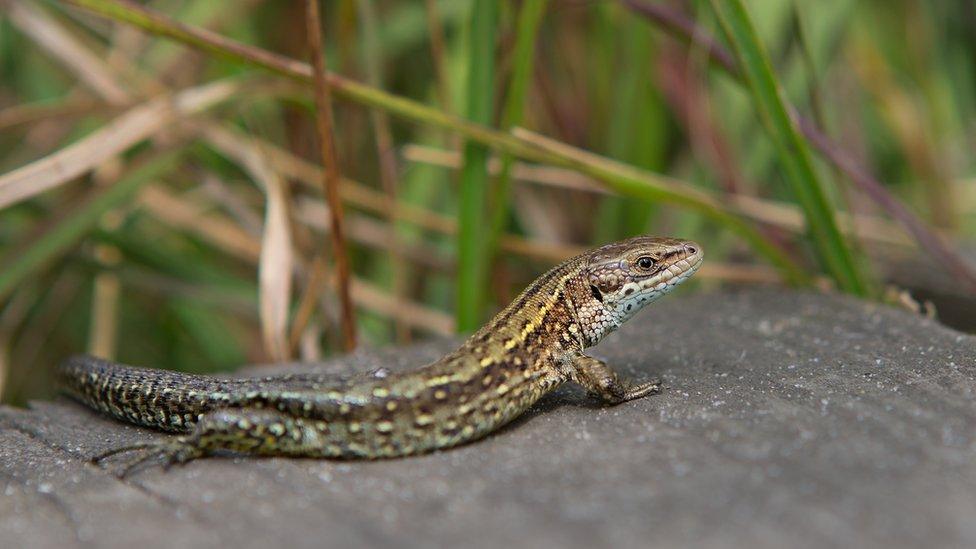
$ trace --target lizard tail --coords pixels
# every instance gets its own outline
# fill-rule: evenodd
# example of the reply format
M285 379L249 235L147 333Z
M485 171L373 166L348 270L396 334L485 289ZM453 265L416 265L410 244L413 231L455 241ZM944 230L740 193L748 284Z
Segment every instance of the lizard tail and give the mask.
M96 410L134 424L174 432L185 432L191 429L202 414L214 408L225 391L226 382L214 378L155 369L133 367L85 355L70 357L59 366L57 374L60 389L70 397Z

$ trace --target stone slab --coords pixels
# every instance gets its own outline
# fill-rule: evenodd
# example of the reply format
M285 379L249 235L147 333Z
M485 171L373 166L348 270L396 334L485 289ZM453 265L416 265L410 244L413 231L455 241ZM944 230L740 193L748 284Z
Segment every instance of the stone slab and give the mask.
M574 388L561 389L517 422L486 440L427 456L375 462L226 458L203 459L171 470L149 469L123 481L84 460L110 447L162 435L107 420L67 401L34 403L30 410L0 408L0 547L429 547L433 546L524 547L976 547L976 338L902 311L841 296L776 290L752 290L672 297L646 310L592 352L633 377L660 376L669 388L665 394L610 408L602 408ZM341 371L418 365L447 351L457 342L439 341L405 349L361 353L324 364L289 368Z

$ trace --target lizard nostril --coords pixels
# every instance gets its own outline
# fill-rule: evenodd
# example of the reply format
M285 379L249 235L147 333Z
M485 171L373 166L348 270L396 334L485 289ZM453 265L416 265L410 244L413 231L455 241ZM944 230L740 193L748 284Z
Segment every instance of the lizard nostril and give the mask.
M686 245L685 248L688 253L693 254L693 255L698 253L698 248L692 245Z

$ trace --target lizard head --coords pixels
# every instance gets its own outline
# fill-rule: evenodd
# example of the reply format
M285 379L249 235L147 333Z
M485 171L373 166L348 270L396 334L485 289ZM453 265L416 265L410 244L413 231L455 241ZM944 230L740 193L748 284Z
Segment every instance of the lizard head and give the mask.
M588 253L585 261L584 274L589 293L577 308L577 314L587 346L595 345L601 339L635 314L643 307L668 293L695 273L702 263L703 253L701 246L694 242L681 239L640 236L600 247Z

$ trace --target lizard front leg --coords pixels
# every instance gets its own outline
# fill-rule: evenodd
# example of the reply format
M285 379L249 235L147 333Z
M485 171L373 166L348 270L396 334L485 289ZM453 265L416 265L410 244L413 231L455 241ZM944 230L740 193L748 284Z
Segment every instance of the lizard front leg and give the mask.
M583 354L579 354L569 358L569 376L572 381L580 385L608 404L617 404L659 392L661 387L659 379L641 383L633 383L618 376L616 372L601 360Z

